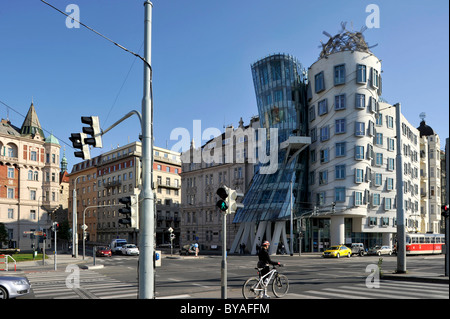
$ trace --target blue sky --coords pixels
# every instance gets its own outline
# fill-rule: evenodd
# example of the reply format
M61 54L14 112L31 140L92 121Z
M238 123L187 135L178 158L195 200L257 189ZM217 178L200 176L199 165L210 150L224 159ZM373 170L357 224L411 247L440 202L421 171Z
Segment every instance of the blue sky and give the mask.
M153 0L152 52L155 146L171 148L178 140L170 140L170 133L177 127L187 128L193 136L193 120L201 120L202 130L213 127L223 130L223 125L237 125L241 116L246 124L257 112L256 102L250 68L251 63L269 54L281 52L293 55L307 68L318 59L320 42L329 39L322 34L324 30L333 35L340 31L340 21L347 21L347 28L357 30L363 26L370 12L366 12L366 5L377 4L380 10L380 27L366 30L363 34L370 45L379 44L371 51L382 60L383 78L383 98L392 104L400 102L405 116L415 127L420 125L419 113L426 112L426 121L440 136L444 144L449 134L449 5L447 0L420 1L354 0L319 0L315 1L293 0ZM67 28L65 16L37 0L1 1L0 9L0 101L11 107L10 111L0 102L0 117L10 119L13 124L20 127L33 99L41 124L48 135L51 131L65 147L70 169L79 159L74 157L69 138L71 132L81 132L81 116L98 115L103 130L132 109L140 111L143 92L143 66L141 61L85 28ZM76 4L80 11L80 21L124 46L143 55L144 0L46 0L64 12L69 4ZM133 116L103 136L103 149L91 149L91 156L96 156L115 147L137 140L140 130L137 118Z

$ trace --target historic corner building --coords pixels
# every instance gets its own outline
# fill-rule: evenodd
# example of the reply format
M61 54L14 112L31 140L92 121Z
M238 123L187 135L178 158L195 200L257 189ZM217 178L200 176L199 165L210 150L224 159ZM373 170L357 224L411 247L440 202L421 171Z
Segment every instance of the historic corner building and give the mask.
M50 236L48 230L51 225L51 216L64 200L60 194L60 145L57 139L51 134L46 138L36 113L35 107L32 103L21 127L17 127L8 120L2 119L0 125L0 223L4 224L8 233L8 247L31 251L33 243L36 249L42 248L42 238L28 232L34 231L42 231ZM51 242L47 239L48 248Z
M396 129L396 109L381 98L382 91L381 62L370 50L361 32L350 32L344 29L324 44L319 59L308 68L307 75L297 60L291 56L282 54L271 55L253 64L252 70L261 128L278 128L278 168L274 174L262 174L257 170L251 186L243 201L245 207L236 213L233 223L241 223L231 252L243 242L255 254L257 245L266 239L271 241L271 253L275 253L281 243L289 254L291 231L291 210L294 220L293 224L294 250L298 251L298 244L301 243L302 251L320 251L331 245L361 242L368 246L376 244L393 245L397 226L396 213L397 202L396 157L397 152ZM421 133L401 115L401 127L403 191L406 232L425 232L436 229L437 216L430 216L422 198L428 184L423 182L425 156L420 156Z

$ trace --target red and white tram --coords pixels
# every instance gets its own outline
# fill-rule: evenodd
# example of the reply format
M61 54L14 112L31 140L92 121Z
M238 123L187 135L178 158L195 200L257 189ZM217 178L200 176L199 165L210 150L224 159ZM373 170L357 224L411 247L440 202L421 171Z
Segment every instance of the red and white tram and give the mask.
M441 254L443 251L443 246L445 247L445 234L421 234L418 233L414 234L406 234L406 255L431 254Z

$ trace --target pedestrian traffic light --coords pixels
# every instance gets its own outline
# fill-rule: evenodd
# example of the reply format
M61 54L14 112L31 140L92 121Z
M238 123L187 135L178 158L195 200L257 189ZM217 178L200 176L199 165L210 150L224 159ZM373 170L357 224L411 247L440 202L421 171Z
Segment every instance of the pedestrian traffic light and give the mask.
M90 155L89 146L87 143L86 145L84 141L86 138L86 134L82 133L71 133L71 137L69 137L69 139L72 143L73 148L81 150L79 151L74 152L75 157L79 157L86 160L86 159L90 159Z
M131 227L138 229L139 228L138 215L138 199L137 195L132 195L124 197L123 197L119 199L119 203L126 205L118 210L119 214L121 214L125 215L125 218L122 218L118 220L119 224L128 225Z
M441 215L446 218L450 217L449 216L449 205L442 205L441 208Z
M221 199L217 201L216 205L222 212L226 212L227 211L229 206L228 205L226 200L228 196L228 192L229 188L225 186L221 187L216 191L216 193Z
M85 144L92 145L93 147L102 148L102 134L100 126L100 124L98 116L90 116L88 117L81 117L81 122L90 126L88 127L84 127L82 128L83 132L84 133L91 136L92 137L86 137L84 141Z

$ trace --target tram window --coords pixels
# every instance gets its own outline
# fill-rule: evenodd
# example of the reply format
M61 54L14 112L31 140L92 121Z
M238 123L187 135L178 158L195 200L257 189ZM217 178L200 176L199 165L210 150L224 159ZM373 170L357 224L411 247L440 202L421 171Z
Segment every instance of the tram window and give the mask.
M418 238L416 237L412 237L412 243L418 243Z
M420 237L419 239L419 243L424 243L424 237Z
M434 237L431 237L430 240L431 243L435 243L437 241L435 240L439 238Z
M430 238L429 237L425 237L427 238L423 238L425 239L425 243L430 243Z
M411 238L410 237L406 237L406 244L410 244L411 242Z

